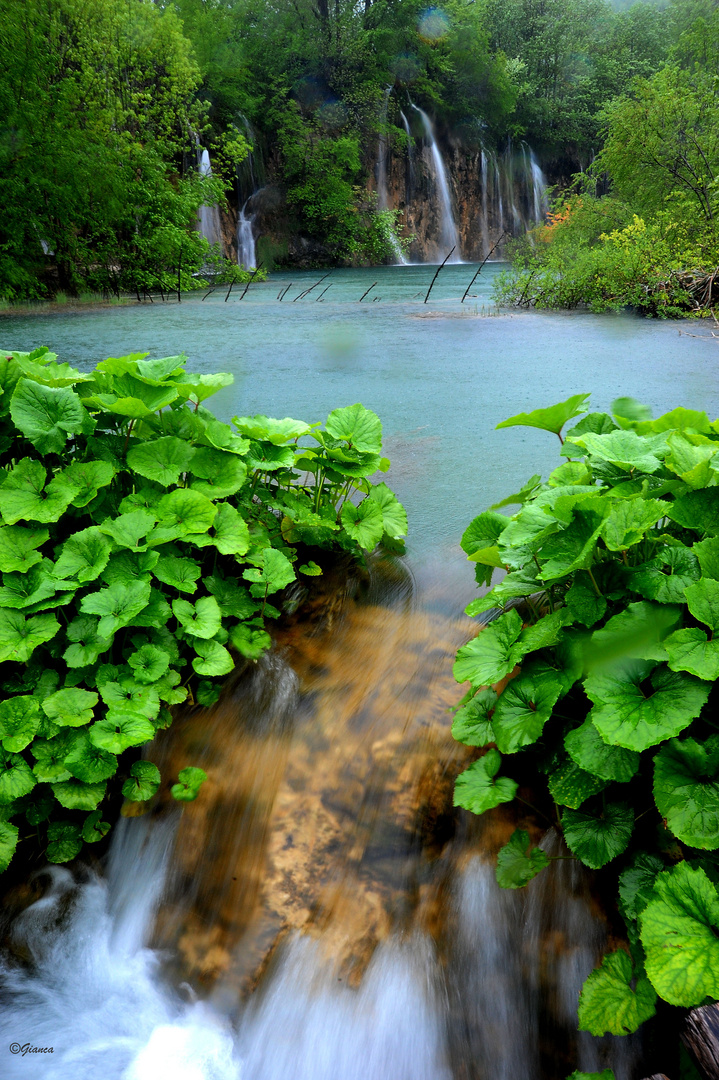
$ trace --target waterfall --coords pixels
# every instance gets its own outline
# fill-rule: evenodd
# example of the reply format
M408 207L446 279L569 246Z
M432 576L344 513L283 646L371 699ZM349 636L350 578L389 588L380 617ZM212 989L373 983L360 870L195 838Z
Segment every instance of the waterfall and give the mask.
M393 86L387 86L384 93L382 109L380 116L377 173L377 205L379 211L389 209L389 202L387 184L387 160L388 154L387 117L389 97ZM407 261L393 229L389 231L388 239L389 245L398 265L407 265Z
M218 244L222 246L220 216L218 206L202 204L198 213L198 225L201 235L212 245ZM198 146L198 168L201 176L211 176L212 172L209 154L207 150Z
M247 269L254 269L256 264L255 240L253 230L254 214L247 215L246 210L253 196L249 196L239 211L238 217L237 236L238 264Z
M433 126L428 115L418 105L412 104L413 108L419 113L423 123L426 137L430 147L436 186L439 194L440 224L440 253L442 257L454 248L450 262L461 262L460 241L453 213L452 204L447 174L443 159L435 138Z

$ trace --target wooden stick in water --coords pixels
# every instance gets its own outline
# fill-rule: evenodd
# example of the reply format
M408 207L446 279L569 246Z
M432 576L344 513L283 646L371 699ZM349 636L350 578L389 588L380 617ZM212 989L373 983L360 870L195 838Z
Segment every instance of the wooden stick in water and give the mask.
M443 261L438 267L433 278L423 302L426 304L436 280L440 272L454 251L456 246L455 244L449 252Z
M504 230L495 244L490 250L479 266L475 274L467 288L460 302L463 303L469 293L469 291L486 263L499 245L506 234Z

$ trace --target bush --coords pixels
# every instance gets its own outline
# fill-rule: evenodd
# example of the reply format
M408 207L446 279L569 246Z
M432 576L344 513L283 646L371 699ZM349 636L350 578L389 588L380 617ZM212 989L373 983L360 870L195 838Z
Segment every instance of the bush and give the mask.
M0 870L6 869L28 824L51 862L66 862L110 830L103 816L116 795L137 803L151 798L162 780L155 764L139 759L140 748L171 723L171 707L186 701L211 706L239 656L253 662L272 644L265 621L280 616L277 597L295 579L322 573L317 561L299 558L302 547L345 550L359 559L383 539L394 544L406 531L406 513L385 483L372 484L368 478L390 464L380 456L382 428L378 417L358 404L331 412L323 428L287 418L239 417L230 425L218 421L202 402L233 381L229 374L189 374L183 356L152 360L140 355L105 360L84 375L41 348L35 352L6 354L0 369L0 572L0 677L5 695L0 707ZM172 796L186 801L196 796L205 773L191 766L181 771Z

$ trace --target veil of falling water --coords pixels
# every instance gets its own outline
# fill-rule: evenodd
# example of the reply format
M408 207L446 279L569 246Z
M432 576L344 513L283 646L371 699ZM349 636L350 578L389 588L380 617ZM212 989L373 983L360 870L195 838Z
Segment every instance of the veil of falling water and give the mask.
M502 892L495 884L491 857L517 823L499 814L485 822L452 810L452 786L468 750L450 740L447 708L457 700L450 657L472 628L441 583L420 590L401 561L375 561L367 575L338 570L282 631L271 654L237 675L217 707L181 716L149 755L169 773L191 760L210 776L197 802L184 807L158 805L152 814L119 822L105 867L53 868L10 896L1 977L0 1046L17 1040L53 1048L52 1056L3 1056L3 1076L57 1080L287 1080L555 1080L579 1065L588 1070L613 1065L618 1080L628 1080L639 1047L575 1035L577 993L607 937L585 879L571 862L558 862L521 894ZM551 832L542 843L558 847Z

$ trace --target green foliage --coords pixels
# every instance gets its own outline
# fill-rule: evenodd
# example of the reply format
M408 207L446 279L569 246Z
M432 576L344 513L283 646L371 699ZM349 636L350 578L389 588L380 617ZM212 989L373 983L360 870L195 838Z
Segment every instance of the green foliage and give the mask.
M676 409L658 418L629 398L616 401L611 414L576 415L587 408L586 395L577 395L562 404L513 417L497 427L520 424L558 434L565 462L542 484L536 476L511 501L521 506L510 518L485 510L466 529L461 543L471 562L479 554L508 573L484 597L467 606L468 615L493 610L496 617L456 654L455 678L471 685L453 722L453 736L483 753L457 780L455 802L479 814L511 798L531 770L540 799L549 799L570 853L591 869L619 873L617 901L633 951L610 953L586 981L580 1000L580 1027L596 1035L629 1033L654 1013L655 997L687 1007L719 996L717 942L719 927L716 854L719 850L719 741L715 721L718 667L715 640L719 625L719 554L717 500L719 481L719 424L698 411ZM526 884L552 860L539 848L530 849L528 833L518 829L498 856L497 877L501 886L515 888Z
M163 779L154 763L138 759L142 747L172 720L169 709L186 701L213 705L238 656L253 662L272 644L264 619L279 617L283 590L295 580L297 568L311 576L323 572L306 550L342 550L359 559L385 537L395 545L406 531L406 513L385 483L373 485L368 478L380 464L382 430L379 418L359 404L332 411L325 427L261 416L238 418L230 425L219 422L201 402L231 381L231 376L187 373L183 356L148 361L143 355L107 359L86 375L60 364L45 348L30 354L4 354L4 393L0 398L0 573L0 676L5 697L0 705L0 865L7 866L27 820L53 862L67 861L107 833L118 796L137 803L152 798ZM181 801L194 801L206 776L191 765L181 771L170 793Z

